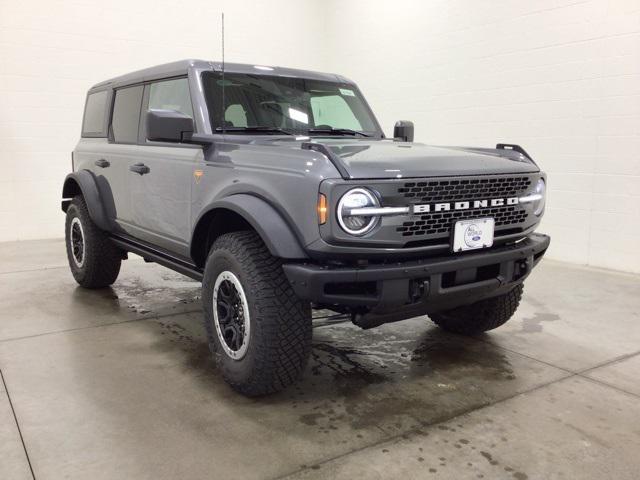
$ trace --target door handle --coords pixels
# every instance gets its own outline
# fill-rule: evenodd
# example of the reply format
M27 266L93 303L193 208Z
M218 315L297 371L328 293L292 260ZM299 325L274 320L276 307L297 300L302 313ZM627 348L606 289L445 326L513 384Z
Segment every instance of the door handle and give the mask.
M110 166L110 162L104 159L100 159L95 161L95 165L98 167L102 168L106 168Z
M150 172L150 168L142 163L137 163L135 164L130 166L129 169L131 171L139 174L142 175L146 174Z

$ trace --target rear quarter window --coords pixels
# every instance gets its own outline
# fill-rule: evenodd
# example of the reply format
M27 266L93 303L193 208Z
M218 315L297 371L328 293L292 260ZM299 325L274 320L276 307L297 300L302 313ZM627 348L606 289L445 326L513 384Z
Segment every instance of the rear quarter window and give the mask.
M107 137L108 109L109 90L104 90L97 92L88 94L87 97L84 112L82 128L82 137Z

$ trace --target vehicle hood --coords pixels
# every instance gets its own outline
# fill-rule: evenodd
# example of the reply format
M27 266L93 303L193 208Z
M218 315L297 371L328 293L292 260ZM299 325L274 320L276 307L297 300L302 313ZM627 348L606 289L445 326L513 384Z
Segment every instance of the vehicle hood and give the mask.
M379 140L367 139L319 138L315 137L310 139L282 140L268 142L282 147L301 148L303 143L307 142L324 144L344 166L350 178L357 179L403 178L441 176L495 174L527 173L540 171L535 163L526 156L511 150L485 149L480 148L431 146L419 143L399 142L388 139Z

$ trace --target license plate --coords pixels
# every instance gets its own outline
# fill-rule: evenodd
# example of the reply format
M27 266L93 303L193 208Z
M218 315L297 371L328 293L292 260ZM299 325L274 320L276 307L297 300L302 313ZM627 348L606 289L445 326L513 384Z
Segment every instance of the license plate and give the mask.
M454 252L458 252L491 247L493 243L495 222L493 218L482 218L470 220L465 220L457 221L454 226L452 248Z

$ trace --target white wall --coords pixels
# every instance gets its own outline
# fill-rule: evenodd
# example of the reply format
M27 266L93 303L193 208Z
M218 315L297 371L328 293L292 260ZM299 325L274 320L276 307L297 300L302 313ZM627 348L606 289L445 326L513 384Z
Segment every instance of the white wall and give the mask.
M630 271L640 272L640 0L561 0L511 1L483 0L405 1L356 0L335 2L336 15L329 16L330 67L357 81L389 135L396 119L414 120L417 140L433 144L491 146L498 142L518 143L524 147L549 174L550 193L547 212L541 230L553 235L549 256L568 261Z
M138 69L185 58L221 59L220 12L225 11L226 36L225 53L227 61L272 64L321 70L324 62L324 10L322 2L287 0L256 1L168 0L63 0L0 0L0 241L55 237L63 236L63 215L60 209L61 185L71 166L70 153L78 140L85 96L89 87L100 81Z
M511 0L446 0L436 1L328 0L224 1L88 1L0 0L0 241L61 236L60 184L70 167L70 152L78 137L85 90L95 82L142 67L187 57L220 59L219 13L224 8L227 22L226 60L335 71L358 81L389 135L395 120L408 118L416 123L416 140L436 144L491 146L498 142L521 143L549 173L549 205L542 229L553 236L550 257L640 273L640 255L637 245L640 231L640 121L640 0Z

